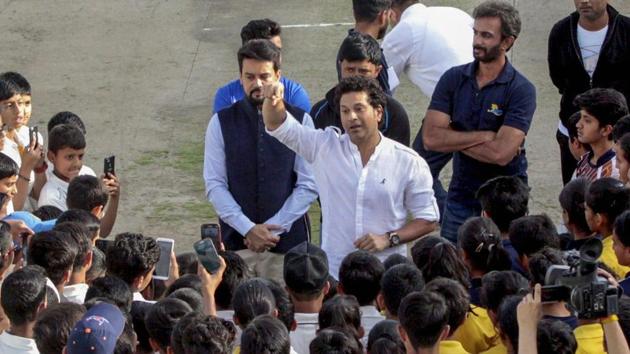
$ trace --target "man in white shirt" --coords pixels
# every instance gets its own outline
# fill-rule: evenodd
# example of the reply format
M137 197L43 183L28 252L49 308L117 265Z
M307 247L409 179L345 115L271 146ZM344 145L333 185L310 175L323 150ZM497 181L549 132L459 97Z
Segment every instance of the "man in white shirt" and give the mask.
M342 134L336 129L317 130L299 124L281 101L283 86L278 83L269 83L264 89L263 117L267 132L301 156L312 166L321 201L323 221L322 228L322 249L327 253L331 275L338 277L339 266L346 255L358 249L374 252L382 261L392 253L406 254L405 243L412 241L434 230L439 214L431 186L433 182L427 164L412 150L383 136L377 128L382 117L386 99L385 95L375 80L359 77L342 79L337 88L336 99L340 108L342 125L346 133ZM407 217L410 213L413 219L409 223Z
M294 331L290 331L291 345L298 354L308 354L310 342L316 337L318 328L318 317L325 296L330 289L328 264L326 253L318 247L305 241L287 252L284 259L284 278L287 290L294 306L296 327Z
M440 77L451 67L461 65L472 61L473 18L465 12L454 7L426 6L416 0L393 0L391 8L391 21L393 28L385 37L382 45L385 56L399 78L404 72L413 84L417 86L424 95L430 99ZM451 158L453 154L429 151L424 148L420 129L413 143L413 149L423 157L429 165L434 181L433 187L438 204L442 214L446 193L439 179L439 175L441 171Z
M37 314L47 307L46 290L46 278L43 268L36 266L27 266L13 272L4 280L1 290L1 304L4 311L11 323L11 327L0 335L0 353L5 354L38 354L39 352L33 337L33 327L36 321Z

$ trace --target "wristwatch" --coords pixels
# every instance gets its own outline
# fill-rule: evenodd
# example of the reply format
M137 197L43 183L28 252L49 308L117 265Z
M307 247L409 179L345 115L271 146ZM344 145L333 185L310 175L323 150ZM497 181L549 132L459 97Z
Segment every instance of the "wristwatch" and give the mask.
M390 244L389 246L390 248L393 247L400 245L401 241L399 236L397 232L392 232L394 231L390 232L387 232L386 234L388 238Z

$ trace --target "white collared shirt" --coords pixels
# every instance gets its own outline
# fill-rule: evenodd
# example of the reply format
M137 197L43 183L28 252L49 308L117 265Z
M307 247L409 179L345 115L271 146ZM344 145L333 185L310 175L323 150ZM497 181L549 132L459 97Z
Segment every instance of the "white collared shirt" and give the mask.
M0 336L0 353L5 354L39 354L39 351L34 340L34 339L27 338L13 335L7 332L9 331L4 331Z
M367 306L360 306L361 314L361 324L364 330L364 335L361 339L362 344L367 348L367 343L369 334L373 327L378 323L386 319L378 310L375 306L371 305Z
M316 337L319 326L318 323L318 313L295 313L295 319L297 326L295 330L290 332L290 339L292 348L299 354L309 354L309 347L312 340Z
M133 295L132 301L137 301L144 302L152 304L155 304L156 302L157 301L146 300L140 292L133 292L132 297Z
M465 12L454 7L426 6L418 3L410 6L402 13L400 21L385 37L382 44L383 51L388 63L394 70L399 78L404 71L409 78L427 97L431 97L438 81L444 72L454 66L465 64L473 61L472 49L473 31L473 19Z
M204 166L204 177L207 197L215 209L219 217L243 236L255 225L244 213L229 191L226 166L225 146L218 115L214 114L208 126L205 139ZM298 176L292 193L287 199L280 210L264 223L283 226L284 231L290 230L293 222L304 215L308 210L311 204L317 197L317 193L310 166L304 162L303 158L296 156L294 164L294 172ZM314 127L312 120L306 113L302 123L310 127Z
M65 297L66 302L76 303L77 304L83 304L85 300L85 297L89 287L90 286L84 283L78 283L80 284L68 285L64 286L63 292L63 296Z
M269 133L311 163L320 197L322 213L322 241L321 246L328 256L330 274L337 279L340 265L344 257L355 250L354 241L369 233L382 234L399 229L407 223L407 217L410 213L414 219L438 221L439 213L432 189L432 178L428 165L415 151L381 135L381 141L364 167L357 146L351 142L347 134L339 135L338 131L330 127L325 130L318 130L303 126L287 112L287 118L281 126ZM374 254L382 261L392 254L397 253L406 256L406 245L399 245Z
M37 205L39 207L46 205L51 205L57 207L63 211L69 210L66 203L67 193L69 183L59 178L53 173L47 175L48 180L42 188ZM94 172L87 166L82 166L78 175L93 175Z

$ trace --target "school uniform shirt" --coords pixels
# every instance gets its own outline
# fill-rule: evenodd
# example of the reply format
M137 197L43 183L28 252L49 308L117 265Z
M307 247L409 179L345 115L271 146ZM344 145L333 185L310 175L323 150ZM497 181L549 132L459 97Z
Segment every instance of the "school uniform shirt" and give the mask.
M362 344L367 348L367 344L369 333L374 326L378 323L386 319L378 310L375 306L371 305L367 306L360 306L361 316L361 324L364 330L364 335L361 339Z
M487 350L488 351L481 352L481 354L507 354L507 347L501 342L500 341L497 345Z
M605 348L605 341L603 329L600 323L593 324L589 324L580 326L575 329L574 333L578 346L575 354L606 353Z
M613 249L613 239L612 235L611 235L602 239L603 247L602 253L599 260L605 264L613 270L616 274L618 279L624 279L630 271L630 267L625 266L621 265L618 261L615 253Z
M450 354L469 354L469 352L465 349L464 348L460 342L453 340L444 340L439 342L439 353Z
M317 336L318 324L318 313L295 313L295 319L297 326L295 330L290 332L289 331L291 344L292 348L299 354L309 354L309 346L312 340Z
M39 351L36 345L35 340L10 334L8 331L4 331L0 336L0 353L5 354L39 354Z
M366 165L363 165L358 147L352 143L347 134L340 134L338 130L331 127L321 130L310 128L301 124L289 113L281 126L267 133L276 138L311 164L320 198L322 211L321 246L328 256L330 274L337 279L340 265L344 257L355 250L354 241L368 233L383 234L398 229L407 223L407 217L410 213L413 219L419 219L434 222L440 218L432 187L433 180L427 163L413 150L381 135L381 140ZM395 252L406 257L407 245L399 245L374 254L382 261Z
M48 176L48 179L41 190L39 199L37 205L39 207L46 205L51 205L59 208L60 210L65 211L69 209L66 204L67 192L69 183L59 178L53 172ZM83 165L78 175L87 175L91 169Z
M472 312L468 313L466 318L462 324L453 334L452 338L461 344L466 351L473 353L478 353L487 350L496 345L499 341L499 337L490 318L486 309L472 305L471 306Z
M580 178L585 178L591 182L604 177L610 177L619 179L619 171L616 162L616 155L613 149L610 149L599 158L596 162L596 164L592 164L591 161L593 154L591 151L583 155L578 162L572 179Z
M144 302L152 304L155 304L156 302L157 301L146 300L140 292L135 292L131 295L133 296L132 301L137 301Z
M79 283L81 284L68 285L64 287L63 294L67 301L68 302L79 304L84 304L85 297L89 287L89 285L84 283Z

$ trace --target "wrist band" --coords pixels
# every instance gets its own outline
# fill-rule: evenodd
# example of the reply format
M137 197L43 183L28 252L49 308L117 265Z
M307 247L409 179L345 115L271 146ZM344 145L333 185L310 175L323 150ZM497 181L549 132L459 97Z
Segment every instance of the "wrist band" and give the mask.
M619 320L617 315L613 314L601 320L601 324L603 325L614 322L618 322L618 320Z
M29 179L31 178L28 178L22 175L23 174L18 174L18 177L28 182L32 181Z

